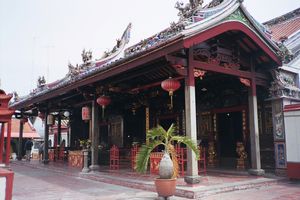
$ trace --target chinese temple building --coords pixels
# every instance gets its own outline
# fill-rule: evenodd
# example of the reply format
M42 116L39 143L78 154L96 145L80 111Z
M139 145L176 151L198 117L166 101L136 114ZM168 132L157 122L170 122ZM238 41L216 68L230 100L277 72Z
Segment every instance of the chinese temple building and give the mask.
M109 148L114 145L121 149L130 149L133 143L145 143L146 131L159 124L167 129L174 122L177 127L177 133L189 137L207 150L208 166L234 169L247 168L251 174L263 174L265 169L273 169L283 167L274 161L274 144L283 140L279 130L283 130L282 118L282 102L294 103L300 100L298 85L298 76L294 73L287 79L282 77L279 68L282 64L282 58L287 58L290 51L282 49L285 45L278 45L278 40L272 38L271 24L262 25L255 20L244 7L241 0L214 0L204 7L201 1L191 1L187 4L176 3L176 7L179 11L179 20L164 30L130 47L125 47L130 39L131 23L127 28L112 50L104 53L102 58L92 59L92 52L82 51L82 64L74 66L69 64L69 71L63 79L47 84L43 78L39 78L38 87L27 96L19 99L10 106L23 112L39 113L45 117L45 141L49 139L49 126L54 125L49 119L54 117L58 121L65 119L69 120L70 130L70 146L76 148L79 139L91 139L91 164L95 170L101 161L101 155L98 161L99 145L103 148ZM186 181L193 182L198 176L198 164L193 153L188 150L187 157ZM45 152L49 151L47 142L45 142ZM57 136L61 132L59 121ZM282 92L283 98L279 97L277 92ZM69 115L63 115L67 111Z

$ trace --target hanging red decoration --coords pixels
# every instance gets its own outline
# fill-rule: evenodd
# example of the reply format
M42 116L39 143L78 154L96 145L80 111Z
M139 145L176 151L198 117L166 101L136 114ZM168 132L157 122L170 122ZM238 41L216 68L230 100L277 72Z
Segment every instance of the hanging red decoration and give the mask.
M90 108L88 106L84 106L83 108L82 106L82 120L87 121L91 119Z
M173 108L173 95L174 91L178 90L180 87L181 86L179 81L170 77L169 78L163 81L162 80L161 86L163 90L164 88L164 90L169 92L169 95L171 99L171 108Z
M103 95L97 98L97 102L102 108L102 118L104 118L104 113L105 109L111 102L111 98L108 96Z

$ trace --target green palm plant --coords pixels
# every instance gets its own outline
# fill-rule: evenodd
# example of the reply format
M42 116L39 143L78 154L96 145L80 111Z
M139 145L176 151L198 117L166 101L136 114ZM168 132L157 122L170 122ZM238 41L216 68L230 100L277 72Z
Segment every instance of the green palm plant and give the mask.
M155 128L148 131L146 137L148 142L141 147L139 152L137 156L136 168L137 172L143 173L147 171L148 163L149 162L150 154L157 146L162 145L164 146L164 152L166 157L172 158L171 163L173 165L172 170L172 178L177 177L178 173L178 165L176 152L174 146L174 142L183 143L189 148L196 154L196 158L199 159L199 152L196 144L189 138L185 136L175 135L176 127L172 124L167 131L159 125ZM162 179L163 172L161 166L162 161L161 161L159 170L159 174Z

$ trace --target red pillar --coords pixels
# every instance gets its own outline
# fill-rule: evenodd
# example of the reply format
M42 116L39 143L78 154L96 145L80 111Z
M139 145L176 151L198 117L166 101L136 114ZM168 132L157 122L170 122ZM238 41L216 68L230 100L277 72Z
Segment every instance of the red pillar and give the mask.
M3 163L3 156L4 142L4 123L1 123L1 128L0 143L0 163Z
M6 158L5 163L7 167L9 165L10 153L10 149L11 143L10 145L11 139L11 121L8 121L7 132L6 148Z

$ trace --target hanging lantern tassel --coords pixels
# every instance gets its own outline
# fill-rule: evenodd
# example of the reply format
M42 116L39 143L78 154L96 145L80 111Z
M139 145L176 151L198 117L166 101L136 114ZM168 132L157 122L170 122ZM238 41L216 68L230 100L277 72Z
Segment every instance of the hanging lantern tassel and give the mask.
M97 102L102 108L102 119L104 119L104 114L106 106L108 106L111 102L111 98L108 96L103 95L97 98Z
M105 108L104 104L103 106L102 104L102 120L104 118Z
M171 106L170 107L172 110L173 106L173 91L169 91L170 101Z
M177 80L170 77L169 78L163 81L162 80L161 86L164 90L169 92L169 95L171 99L171 104L170 109L174 108L173 107L173 95L174 91L178 90L180 87L180 82Z

